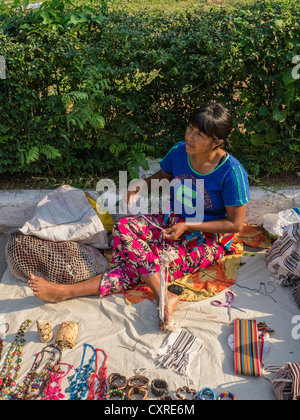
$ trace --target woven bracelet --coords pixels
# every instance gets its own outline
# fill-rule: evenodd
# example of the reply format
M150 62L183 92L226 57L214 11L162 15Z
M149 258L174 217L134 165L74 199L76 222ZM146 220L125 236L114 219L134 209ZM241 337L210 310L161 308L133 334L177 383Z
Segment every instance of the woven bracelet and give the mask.
M158 397L162 397L164 395L168 393L168 385L166 381L162 379L154 379L151 383L151 391L153 394L154 395Z
M128 387L142 388L146 389L147 388L149 383L149 379L147 377L140 375L135 375L128 380Z
M127 396L129 400L135 400L135 398L130 397L135 394L140 395L141 395L144 397L141 399L145 400L149 399L147 397L148 393L147 393L146 389L139 387L131 387L128 392Z
M181 393L184 392L188 394L191 394L193 396L192 400L196 399L196 390L190 388L186 386L184 386L182 387L177 389L176 396L179 399L183 400L187 400L188 398L184 395Z
M235 395L230 392L226 391L228 392L221 393L218 397L217 400L222 400L224 398L230 398L232 400L236 400L236 399Z
M108 378L108 382L111 389L115 389L124 390L127 386L127 381L126 377L121 375L118 373L112 373ZM120 383L121 381L121 385Z
M201 400L205 400L206 399L202 397L205 395L208 396L210 400L216 400L216 398L215 394L213 390L209 388L203 388L199 393L197 397L197 399Z

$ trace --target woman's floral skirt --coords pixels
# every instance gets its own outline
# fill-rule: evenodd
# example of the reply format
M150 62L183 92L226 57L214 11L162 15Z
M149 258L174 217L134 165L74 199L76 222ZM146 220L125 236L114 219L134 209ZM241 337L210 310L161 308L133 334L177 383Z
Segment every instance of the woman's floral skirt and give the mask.
M185 234L175 241L164 240L161 228L167 228L178 222L178 218L169 218L167 224L164 224L164 215L158 214L142 216L126 217L120 220L115 226L113 232L113 245L112 268L103 275L100 288L100 298L113 293L121 292L132 288L138 284L143 282L141 276L149 276L157 273L160 274L161 262L161 258L163 249L176 251L177 256L173 261L169 263L168 272L168 282L178 279L188 274L192 274L202 269L210 266L224 256L225 251L225 247L221 242L222 235L216 235L208 233L203 233L201 244L195 247L195 241L188 241Z

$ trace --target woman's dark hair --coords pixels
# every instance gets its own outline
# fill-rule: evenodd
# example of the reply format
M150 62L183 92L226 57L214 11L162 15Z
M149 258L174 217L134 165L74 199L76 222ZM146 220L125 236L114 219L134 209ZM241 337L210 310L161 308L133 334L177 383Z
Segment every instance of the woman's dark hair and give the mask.
M233 126L233 119L231 114L229 110L222 105L217 103L212 103L210 104L204 105L196 109L191 116L189 122L192 126L199 129L199 131L212 138L216 142L221 139L225 142L220 145L220 147L225 149L227 152L231 153L232 148L229 139Z

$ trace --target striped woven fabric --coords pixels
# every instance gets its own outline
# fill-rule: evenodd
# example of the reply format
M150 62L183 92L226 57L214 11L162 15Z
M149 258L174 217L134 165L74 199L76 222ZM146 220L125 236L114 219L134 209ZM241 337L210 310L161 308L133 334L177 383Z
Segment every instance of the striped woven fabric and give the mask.
M300 364L298 363L288 363L292 376L293 380L292 392L292 396L293 400L299 400L300 398Z
M259 339L259 335L256 320L235 320L234 327L235 346L234 351L234 357L235 373L237 374L249 376L261 376L261 366L263 350L263 342L265 341Z

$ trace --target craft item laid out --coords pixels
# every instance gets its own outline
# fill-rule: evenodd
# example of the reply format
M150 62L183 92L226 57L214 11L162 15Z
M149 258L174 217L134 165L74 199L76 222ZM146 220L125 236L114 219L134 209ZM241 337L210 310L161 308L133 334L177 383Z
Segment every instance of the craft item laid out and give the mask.
M128 380L128 387L137 387L147 389L149 383L149 379L147 377L140 375L135 375Z
M89 344L84 344L84 348L82 357L81 362L78 368L76 368L76 373L67 379L70 381L70 386L64 391L70 393L70 400L83 400L87 393L89 384L88 381L92 374L94 373L95 369L94 364L95 366L96 353L95 348ZM86 364L85 359L88 348L92 350L92 355Z
M231 308L233 308L240 311L245 313L245 311L237 307L232 305L235 299L235 296L233 292L232 291L228 291L225 293L227 301L224 303L218 300L215 300L210 303L214 306L221 307L227 307L228 309L228 314L230 322L232 320L231 313Z
M125 400L126 396L126 392L120 389L116 388L112 389L107 393L106 400L108 400L112 398L117 396L120 397L121 400Z
M133 400L137 399L132 397L135 395L140 395L142 396L142 400L147 400L148 398L148 394L146 389L139 387L131 387L128 392L127 397L129 400Z
M8 331L9 331L9 324L5 322L5 318L2 316L0 316L0 361L2 357L3 347L3 339Z
M7 354L4 364L4 366L0 374L0 400L4 400L5 396L10 394L16 385L16 382L19 377L20 373L22 358L22 350L26 343L24 336L27 331L30 327L33 322L29 319L22 323L14 340ZM13 375L13 370L16 372Z
M231 400L236 400L236 399L235 395L230 392L227 391L222 393L218 396L217 400L222 400L226 398L227 398Z
M190 399L194 400L196 399L196 395L197 393L195 389L192 389L187 386L183 386L183 387L177 389L176 394L176 396L178 399L185 400L188 398L182 393L188 394L191 394L192 398Z
M150 350L150 355L158 361L158 365L154 365L149 367L137 369L137 373L142 374L148 370L162 367L167 369L174 367L176 372L190 380L192 382L191 378L189 378L189 368L192 361L196 355L203 347L203 341L187 331L182 330L169 333L169 334L159 349Z
M262 372L262 361L264 349L264 338L263 334L259 339L259 334L256 320L235 320L234 325L234 363L235 373L237 374L249 376L261 376Z
M203 388L197 395L197 399L200 400L208 400L206 399L212 400L216 400L216 397L214 392L211 388L205 387L207 388ZM204 396L206 396L209 398L204 398Z
M64 391L70 393L70 400L84 400L87 394L87 400L103 400L107 398L106 389L107 369L106 365L107 357L106 353L101 349L95 349L91 344L84 344L84 349L81 362L74 375L69 378L70 386ZM104 356L104 360L98 372L98 354L101 352ZM88 349L92 350L92 355L87 363L85 365L85 357ZM96 384L97 381L97 387L95 390Z
M56 366L60 363L61 357L61 351L53 346L52 345L48 345L40 352L35 355L35 358L33 363L23 382L17 386L15 392L11 392L10 397L11 400L34 400L42 398L46 396L45 391L47 387L51 381L51 373L55 370ZM46 360L45 356L49 356Z
M278 366L270 365L265 366L264 371L264 378L269 380L272 384L273 390L278 400L300 400L300 363L286 363L282 366ZM275 372L274 379L270 379L266 374L271 372Z
M298 304L298 305L300 309L300 281L299 283L295 289L293 293L295 299L297 304Z
M107 369L106 363L107 359L107 355L104 350L100 349L96 349L96 370L95 368L96 376L93 377L91 382L90 383L90 392L88 398L89 399L91 400L96 398L98 400L104 400L106 397L106 391ZM104 359L101 366L98 372L98 353L99 353L101 352L104 357ZM95 380L97 378L98 382L98 386L95 392L94 388L95 384Z
M76 322L68 321L64 321L60 326L59 330L55 339L55 346L60 348L63 352L67 347L71 348L71 349L75 347L76 342L79 330L79 324Z
M49 321L45 320L36 320L37 328L40 340L44 343L48 343L52 340L53 336L53 333L51 325Z
M2 316L0 316L0 339L6 338L5 337L6 334L9 330L9 324L5 322L5 318Z
M151 393L157 397L161 397L168 394L169 390L168 383L164 379L160 379L156 378L157 379L152 380L151 385Z
M113 373L108 376L108 381L110 388L111 389L115 389L124 390L127 386L127 380L125 376L121 375L118 373Z
M58 363L57 366L57 371L53 370L50 374L50 380L44 392L45 396L40 399L45 400L55 400L55 401L59 400L64 399L65 395L63 394L62 393L62 379L67 376L74 366L66 363ZM67 366L67 368L66 372L62 370L62 366Z

